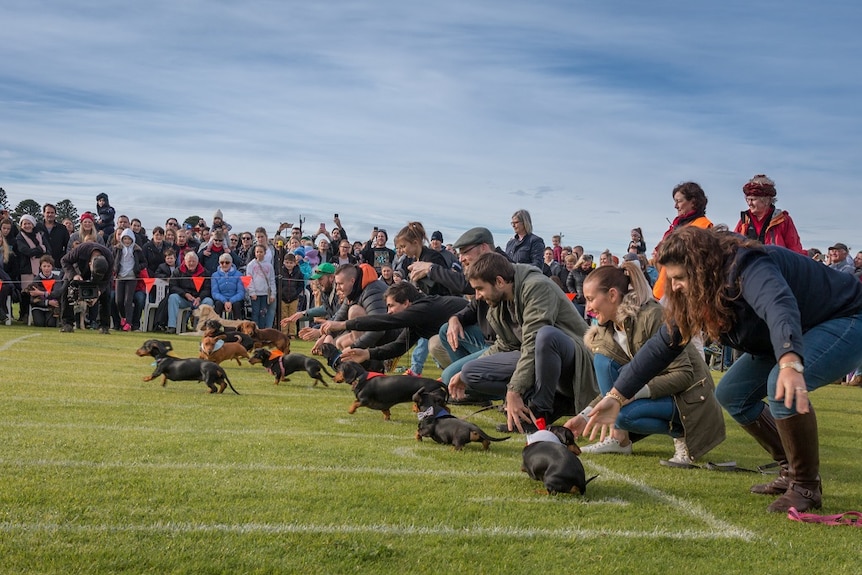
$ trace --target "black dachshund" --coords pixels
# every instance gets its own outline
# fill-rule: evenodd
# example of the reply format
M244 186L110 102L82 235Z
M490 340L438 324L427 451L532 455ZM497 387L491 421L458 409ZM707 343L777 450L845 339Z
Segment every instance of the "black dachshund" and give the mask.
M416 393L423 390L429 392L445 387L441 382L427 378L401 375L389 376L366 371L360 364L350 361L340 361L335 378L336 382L350 384L356 397L356 401L352 404L348 411L352 415L360 406L382 411L385 420L390 420L390 408L399 403L411 402Z
M262 364L275 378L276 386L283 380L288 381L287 376L303 369L314 381L313 387L322 382L324 387L329 387L321 375L321 371L331 378L336 377L326 370L319 360L296 353L284 354L278 350L261 349L256 350L248 362L252 364Z
M235 394L239 394L232 385L225 371L216 363L198 358L180 359L167 354L173 350L171 342L152 339L147 341L135 352L140 357L151 356L156 360L156 368L150 376L145 377L142 381L149 381L161 375L162 379L161 385L165 386L168 379L172 381L195 381L204 382L212 393L222 393L228 385Z

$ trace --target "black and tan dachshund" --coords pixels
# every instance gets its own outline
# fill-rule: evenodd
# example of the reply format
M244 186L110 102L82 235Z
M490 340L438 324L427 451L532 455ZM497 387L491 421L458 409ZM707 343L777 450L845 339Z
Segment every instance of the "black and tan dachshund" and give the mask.
M595 476L587 480L583 466L577 455L580 451L570 430L561 426L551 426L546 430L542 430L528 436L528 444L523 448L521 470L527 473L531 478L542 482L550 495L561 493L575 493L584 494L588 483L597 477Z
M321 375L321 371L331 378L336 377L326 370L319 360L297 353L283 354L278 350L261 349L255 351L248 363L261 364L276 378L274 384L278 385L282 380L288 381L287 376L298 371L305 371L314 381L313 387L322 382L324 387L329 387Z
M140 357L151 356L156 360L156 368L150 376L145 377L142 381L150 381L161 375L162 379L161 385L165 386L167 381L195 381L204 382L212 393L222 393L228 385L235 394L239 394L233 386L223 368L213 362L197 358L179 359L168 354L173 349L170 341L165 341L152 339L147 341L135 352Z
M512 436L498 438L487 435L483 430L473 423L460 419L450 414L445 408L433 405L418 414L418 427L416 435L416 440L421 441L423 437L428 437L441 444L452 445L454 450L461 450L463 446L471 442L480 442L484 450L488 450L491 442L504 441Z
M360 364L350 361L340 361L335 378L336 382L350 384L357 400L349 408L348 413L353 414L360 407L382 411L385 420L390 420L390 408L399 403L407 403L412 401L415 394L422 390L429 392L445 387L441 382L427 378L402 375L389 376L367 372Z

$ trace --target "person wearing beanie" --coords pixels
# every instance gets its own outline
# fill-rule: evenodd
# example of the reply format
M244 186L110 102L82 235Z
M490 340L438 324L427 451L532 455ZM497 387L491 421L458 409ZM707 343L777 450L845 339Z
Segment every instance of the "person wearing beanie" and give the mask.
M797 230L789 214L775 206L777 192L774 181L765 175L759 174L750 179L743 187L743 191L748 208L740 213L740 219L736 226L734 231L750 239L756 240L764 244L781 246L807 256L807 251L803 249Z
M218 208L214 213L212 220L211 231L214 233L216 230L221 229L226 233L230 232L232 226L224 221L222 211Z
M80 228L70 236L66 251L67 253L76 246L82 243L89 242L96 242L105 245L104 239L98 235L95 225L95 216L90 212L86 212L80 216Z
M99 193L96 198L97 206L97 214L95 220L95 224L97 233L106 244L110 241L115 229L115 209L110 205L108 196L104 193Z

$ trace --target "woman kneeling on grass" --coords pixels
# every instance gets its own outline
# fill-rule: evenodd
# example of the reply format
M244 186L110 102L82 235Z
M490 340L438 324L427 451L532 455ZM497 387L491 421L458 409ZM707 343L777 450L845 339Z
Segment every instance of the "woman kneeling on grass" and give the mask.
M657 261L665 267L671 288L666 312L669 319L621 372L613 387L592 411L585 432L604 438L627 399L683 352L686 343L703 329L709 337L745 353L724 375L715 393L722 406L781 466L780 476L771 483L751 487L754 493L780 495L767 509L772 512L785 512L793 506L800 512L821 507L821 487L816 416L809 402L808 392L838 380L862 362L862 284L853 275L836 272L809 258L777 246L765 246L722 229L714 230L686 227L673 232L662 244Z
M613 432L598 443L581 448L583 453L632 453L632 439L653 434L671 435L675 449L674 457L660 462L669 467L693 467L692 462L723 441L725 437L725 427L722 412L714 394L714 386L709 369L695 346L690 342L681 354L657 376L653 378L620 410ZM598 319L598 325L592 326L584 337L585 344L594 352L594 362L599 388L604 394L610 391L619 375L621 367L630 362L632 357L661 328L663 311L655 299L638 262L626 261L621 268L611 266L599 267L584 279L583 290L587 308ZM565 425L577 434L583 430L588 420L579 415Z

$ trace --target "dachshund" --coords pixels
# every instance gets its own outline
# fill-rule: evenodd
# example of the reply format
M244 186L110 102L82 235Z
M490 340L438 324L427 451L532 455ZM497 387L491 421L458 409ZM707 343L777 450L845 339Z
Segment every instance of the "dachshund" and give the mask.
M206 320L200 325L204 336L211 337L221 340L227 343L232 342L241 344L247 351L251 351L254 346L254 340L247 335L236 330L236 328L225 328L220 319L211 318Z
M168 354L173 349L170 341L164 341L152 339L146 341L135 353L140 357L151 356L156 360L156 368L150 376L144 377L142 381L150 381L161 375L162 379L161 386L165 386L168 379L172 381L195 381L204 382L212 393L222 393L228 385L235 394L239 395L228 378L223 368L213 362L197 358L179 359Z
M241 366L240 357L249 360L248 350L239 343L222 341L213 337L203 336L201 345L200 359L204 359L219 364L226 360L235 359L237 363Z
M480 442L484 450L488 450L491 442L503 441L508 440L511 436L497 438L487 435L483 430L473 423L460 419L450 414L445 408L433 405L418 414L418 426L416 438L419 442L424 437L429 437L439 444L452 445L454 450L459 451L469 442Z
M254 353L249 361L250 364L262 364L268 372L275 376L275 386L283 380L288 381L287 376L303 369L314 381L313 387L322 382L324 387L329 387L321 375L321 371L331 378L336 377L326 370L318 360L296 353L284 354L278 350L258 349Z
M367 372L360 364L350 361L340 361L334 380L339 383L345 383L350 384L356 399L347 412L353 414L360 407L382 411L385 420L390 421L390 408L396 404L411 402L415 394L421 390L431 392L444 386L441 382L427 378L401 375L391 376Z
M577 455L581 452L574 441L574 436L570 430L561 426L551 426L527 436L527 443L522 452L522 470L535 480L542 481L549 494L572 493L584 494L588 483L598 476L594 476L587 480L583 466Z
M237 327L238 331L250 337L254 342L254 347L259 348L269 345L273 346L283 353L286 354L290 352L290 341L287 335L276 329L270 328L258 328L254 322L246 320L240 323Z
M202 304L192 312L193 316L197 318L198 325L202 325L209 320L218 320L222 326L234 329L236 329L243 320L230 320L221 318L215 311L214 307L206 304Z

